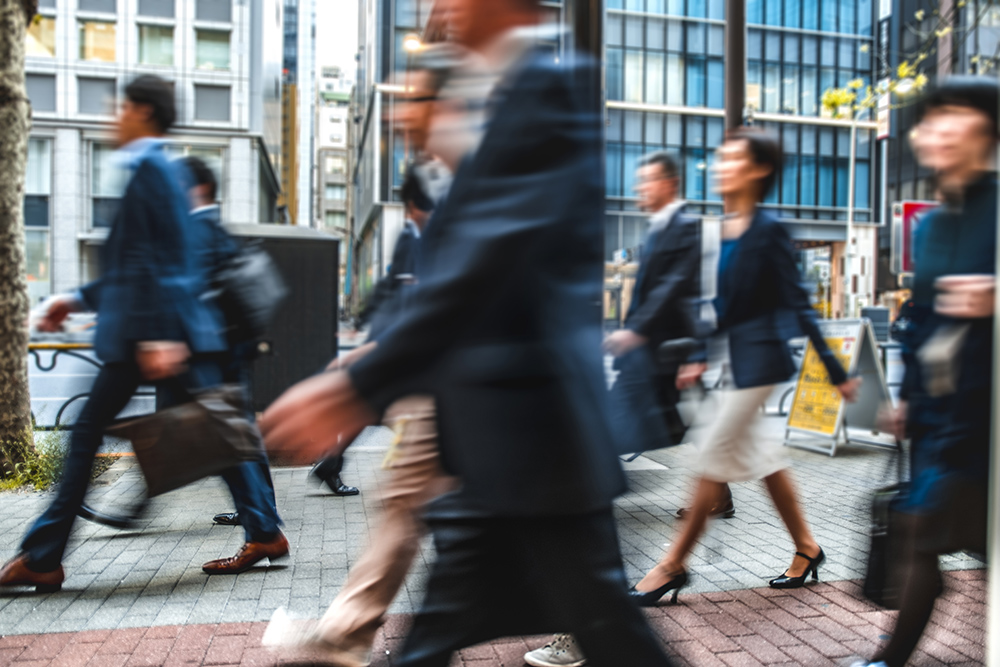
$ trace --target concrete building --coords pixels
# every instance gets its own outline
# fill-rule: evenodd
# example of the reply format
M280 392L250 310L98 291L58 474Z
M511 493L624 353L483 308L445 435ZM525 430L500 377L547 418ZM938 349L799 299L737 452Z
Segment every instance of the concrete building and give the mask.
M153 73L174 83L178 107L178 123L168 142L172 155L198 155L218 173L223 219L241 223L275 222L279 167L282 4L275 0L41 0L40 19L28 29L27 86L34 113L30 142L25 205L30 289L33 303L53 292L67 291L98 275L97 247L107 235L126 177L116 158L108 129L125 85L138 74Z
M290 223L314 228L316 224L312 198L315 118L315 65L316 23L315 0L284 0L284 27L282 104L284 109L282 121L282 159L288 167L282 174L282 201Z
M315 207L320 229L341 238L341 284L346 290L350 289L348 268L353 227L352 202L352 187L350 187L351 141L353 137L351 111L351 96L353 84L338 67L324 67L319 78L316 108L316 134L317 156L315 162L316 168ZM341 306L345 302L342 289Z
M779 135L786 152L786 165L767 203L786 223L799 245L803 276L828 276L829 285L809 285L814 293L832 294L832 315L842 316L843 253L846 246L848 206L853 205L855 224L851 242L855 250L850 284L858 307L875 303L874 280L877 230L886 218L878 193L879 155L874 144L874 121L861 122L854 167L857 183L854 202L848 202L850 123L822 116L820 100L824 91L856 79L872 82L875 9L871 0L747 0L747 97L755 123ZM634 174L640 156L659 149L677 154L683 164L684 192L692 213L711 219L722 214L720 198L712 190L710 170L723 135L725 0L605 0L606 165L606 259L608 263L607 317L616 321L621 315L634 267L620 257L635 257L645 235L647 220L636 208ZM406 143L382 121L393 104L388 75L407 66L404 38L413 31L422 35L433 3L420 0L360 0L361 61L357 93L361 111L356 167L360 284L363 293L384 269L401 221L397 188L407 153ZM553 22L567 22L563 3L545 2ZM813 270L815 261L829 270Z

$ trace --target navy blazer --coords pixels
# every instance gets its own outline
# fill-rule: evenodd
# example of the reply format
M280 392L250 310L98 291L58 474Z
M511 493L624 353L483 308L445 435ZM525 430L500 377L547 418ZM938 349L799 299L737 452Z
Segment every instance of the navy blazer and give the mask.
M720 277L718 288L726 302L725 312L719 313L718 329L720 333L728 333L732 374L737 389L775 384L787 381L796 371L782 323L786 315L791 314L819 354L835 386L847 381L847 375L821 334L816 313L801 283L791 240L785 228L771 213L758 209L750 226L744 233L725 274Z
M144 341L184 341L194 353L224 351L226 347L217 310L199 298L204 291L204 274L199 268L186 188L188 178L181 167L168 159L162 147L155 147L145 153L127 186L107 239L102 249L102 277L82 288L80 293L86 305L97 312L97 326L94 345L97 356L106 363L125 362L134 360L136 343Z
M664 341L692 336L696 333L693 326L695 302L700 295L701 223L678 210L665 228L652 234L644 247L630 308L625 323L625 327L645 337L654 350Z
M613 448L601 351L600 310L604 255L601 118L579 86L573 70L539 49L530 51L492 94L496 110L478 151L459 168L447 199L440 204L422 235L417 284L412 301L395 324L380 338L378 347L349 370L355 387L366 400L380 408L411 390L425 390L436 398L440 450L445 468L462 478L467 499L496 516L555 516L604 510L624 488L624 477Z
M416 275L418 245L420 240L416 230L408 223L401 232L396 242L392 259L387 275L380 281L376 289L375 301L371 318L372 325L369 334L370 339L376 339L395 321L404 306L404 300L410 291L405 277Z

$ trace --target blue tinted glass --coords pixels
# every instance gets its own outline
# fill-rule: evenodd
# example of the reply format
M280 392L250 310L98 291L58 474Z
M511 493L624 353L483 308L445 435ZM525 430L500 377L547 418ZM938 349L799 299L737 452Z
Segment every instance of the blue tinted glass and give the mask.
M816 159L813 157L802 157L800 160L800 204L803 206L816 206Z
M701 200L705 198L705 180L707 169L707 164L705 160L705 150L689 150L685 152L685 197L689 200Z
M621 15L608 15L606 23L606 44L610 46L620 46L624 44L623 35L624 23Z
M687 25L686 34L687 32L687 52L690 54L704 54L707 49L707 36L705 24L692 22Z
M873 18L873 9L872 0L857 0L857 27L859 35L868 36L872 36Z
M787 205L794 205L798 203L798 195L799 187L798 183L799 171L798 158L793 156L786 156L781 181L781 203Z
M837 160L837 167L836 206L841 207L848 207L848 194L849 184L848 179L849 167L849 160L841 158Z
M622 100L624 97L623 74L623 51L619 48L607 48L606 76L607 94L609 100Z
M707 106L711 108L715 108L719 109L724 108L724 64L722 60L710 59L708 62L708 91Z
M607 9L623 9L623 0L607 0Z
M666 0L647 0L647 12L655 14L666 14Z
M855 206L859 208L869 208L870 204L870 192L871 188L870 175L870 166L868 162L858 162L856 165L856 177Z
M760 30L750 29L747 34L747 55L748 59L758 59L762 57L762 52L763 44L762 33Z
M636 172L638 165L643 153L643 149L641 145L626 145L624 149L623 174L623 181L622 196L631 197L635 196Z
M854 68L854 56L859 47L859 41L848 39L841 39L838 50L838 66L842 68Z
M784 26L789 27L796 28L800 27L801 19L801 0L784 0Z
M833 196L834 192L834 161L830 158L821 158L819 164L819 181L818 185L820 206L832 207L834 204Z
M724 30L723 26L715 25L708 26L708 49L709 55L724 56L725 52L725 45Z
M606 182L607 196L612 197L622 197L622 191L623 146L617 143L608 143L606 151L607 155L606 164Z
M706 146L710 149L714 149L722 144L724 124L723 119L719 118L708 118L706 125Z
M684 16L684 0L668 0L667 5L667 10L668 14L676 16Z
M690 147L700 147L704 145L705 135L705 117L687 116L685 124L685 143Z
M763 24L762 13L764 0L747 0L746 8L747 14L747 20L748 24Z
M773 26L781 26L781 6L782 0L766 0L765 9L765 15L764 20L765 24Z
M725 20L725 0L708 0L708 18L712 19L721 20Z
M823 127L819 131L820 135L819 144L819 151L821 156L832 157L834 154L834 132L833 128Z
M811 116L818 115L819 95L817 89L817 70L813 67L803 67L801 75L801 114Z
M623 114L621 110L615 109L609 109L607 118L606 129L607 135L606 140L610 142L617 142L622 140L622 132Z
M393 153L395 169L393 169L393 187L401 187L403 183L403 176L405 172L407 163L406 154L406 143L401 136L396 136L393 141Z
M821 0L821 21L820 30L827 32L836 32L838 27L837 22L837 4L838 0Z
M690 106L704 106L706 101L705 96L706 70L705 58L692 57L687 59L686 70L686 104Z
M643 12L645 9L645 4L644 0L626 0L626 10L632 11Z
M856 18L855 11L857 4L857 0L840 0L839 14L840 28L840 32L846 34L856 34Z
M801 7L802 25L803 29L816 30L818 26L819 0L802 0Z
M707 17L707 0L688 0L687 15L692 17L703 18Z

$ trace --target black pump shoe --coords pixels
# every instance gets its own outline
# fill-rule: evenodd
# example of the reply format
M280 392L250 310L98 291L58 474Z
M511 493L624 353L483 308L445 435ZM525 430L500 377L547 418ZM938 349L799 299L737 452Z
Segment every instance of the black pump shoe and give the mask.
M689 583L689 575L687 571L682 571L661 587L649 592L641 592L632 587L629 592L630 597L641 607L651 607L656 606L660 599L669 592L673 591L671 599L671 603L677 603L678 595L681 589Z
M790 589L803 587L809 575L812 575L813 580L818 581L818 568L826 559L825 554L821 548L820 553L815 557L810 557L803 553L797 551L795 555L803 558L809 561L809 565L805 571L801 576L793 577L787 576L787 572L769 582L770 587L777 589Z

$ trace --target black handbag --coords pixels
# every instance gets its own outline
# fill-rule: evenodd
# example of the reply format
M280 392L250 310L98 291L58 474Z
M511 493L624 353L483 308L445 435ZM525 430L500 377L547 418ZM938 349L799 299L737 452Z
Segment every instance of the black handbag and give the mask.
M256 244L248 244L238 253L221 264L213 274L210 297L214 299L222 312L227 324L230 341L252 340L262 336L289 292L271 256Z
M863 593L866 598L885 609L894 610L899 609L899 594L898 585L891 571L891 563L898 562L898 532L894 525L893 507L901 496L908 491L908 483L903 481L903 447L901 442L897 442L897 448L895 456L897 469L897 483L876 490L871 503L870 541L865 578L863 584ZM893 462L889 461L890 469Z
M219 473L244 461L258 460L263 454L262 441L256 426L248 417L245 409L243 388L239 385L224 385L194 393L192 401L113 426L106 434L130 440L146 483L148 496L153 497Z

